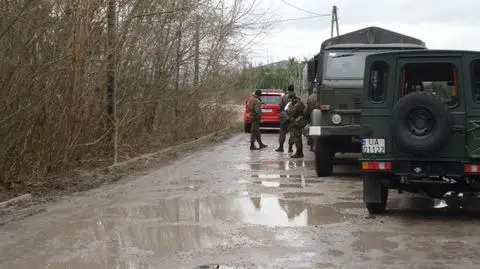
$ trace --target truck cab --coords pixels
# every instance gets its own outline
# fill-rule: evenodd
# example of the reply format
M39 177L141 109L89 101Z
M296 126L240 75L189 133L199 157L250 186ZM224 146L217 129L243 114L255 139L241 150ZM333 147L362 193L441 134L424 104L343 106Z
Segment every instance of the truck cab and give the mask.
M315 162L317 175L321 177L333 175L333 159L336 153L361 153L360 126L360 116L361 94L364 82L365 60L368 55L390 51L411 50L426 50L425 45L400 43L378 44L370 44L351 43L325 46L322 56L321 82L319 86L317 104L311 114L311 125L309 129L309 136L313 137L314 142Z

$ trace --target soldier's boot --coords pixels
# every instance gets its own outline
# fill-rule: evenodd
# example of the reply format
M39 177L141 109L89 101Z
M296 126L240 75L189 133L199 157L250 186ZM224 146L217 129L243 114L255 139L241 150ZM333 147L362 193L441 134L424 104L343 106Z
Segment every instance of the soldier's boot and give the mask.
M260 149L266 148L268 146L266 145L265 145L261 140L259 143Z
M255 142L251 142L250 149L251 150L257 150L260 149L256 147Z
M293 153L293 144L289 144L288 152L291 153Z
M303 150L303 145L298 145L297 150L295 154L290 157L294 158L302 158L304 157Z
M284 148L282 143L275 151L278 152L284 152Z

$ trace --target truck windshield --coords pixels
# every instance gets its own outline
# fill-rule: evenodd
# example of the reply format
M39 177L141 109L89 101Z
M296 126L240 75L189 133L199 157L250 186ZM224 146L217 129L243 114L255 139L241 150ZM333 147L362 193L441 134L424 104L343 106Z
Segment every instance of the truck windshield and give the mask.
M367 55L379 52L380 51L370 50L369 51L354 49L348 50L342 50L328 51L326 52L324 74L324 79L334 79L332 80L341 79L363 79L364 74L365 62Z

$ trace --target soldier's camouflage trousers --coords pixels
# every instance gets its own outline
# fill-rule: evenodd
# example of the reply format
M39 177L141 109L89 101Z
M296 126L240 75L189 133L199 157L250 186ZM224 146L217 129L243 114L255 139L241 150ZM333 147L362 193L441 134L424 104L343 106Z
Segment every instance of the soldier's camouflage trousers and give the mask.
M280 146L284 146L283 145L286 139L286 136L289 131L289 126L288 122L281 122L280 125L280 131L278 141Z
M288 131L290 134L288 142L289 145L293 145L295 142L293 136L294 128L293 124L290 123L288 126Z
M302 130L303 132L302 128L296 127L297 126L292 126L290 130L290 138L292 142L292 144L295 144L295 148L296 146L297 150L301 150L303 148L302 141L302 134L303 136Z
M261 143L261 137L260 126L260 122L255 120L252 120L251 123L251 137L250 142L252 143L256 141L259 143Z

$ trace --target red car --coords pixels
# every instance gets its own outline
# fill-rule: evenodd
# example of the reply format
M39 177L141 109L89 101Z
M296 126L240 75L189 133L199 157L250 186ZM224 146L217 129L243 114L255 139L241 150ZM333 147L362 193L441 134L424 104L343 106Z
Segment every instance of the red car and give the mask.
M279 129L280 125L279 109L279 105L284 94L283 90L262 90L262 95L259 97L262 101L262 117L260 125L260 129ZM246 102L244 118L244 126L245 132L250 132L251 126L250 117L248 109L248 99Z

